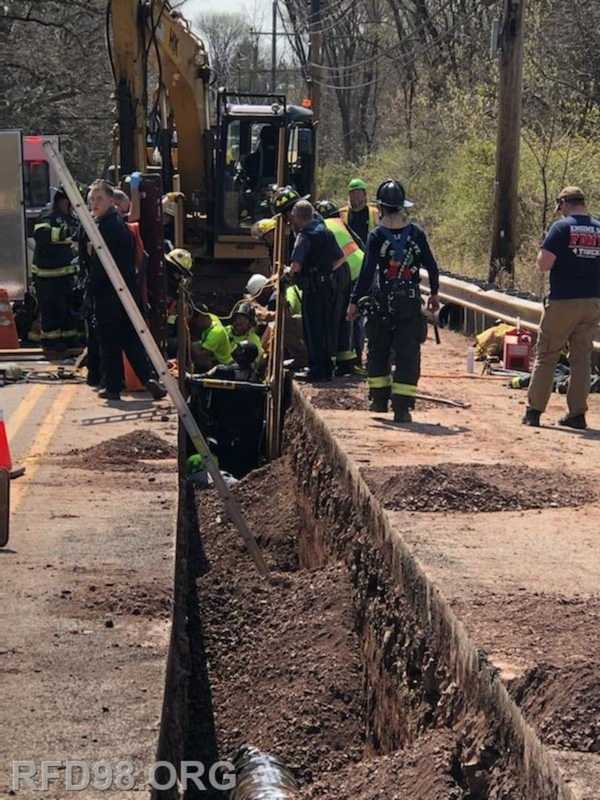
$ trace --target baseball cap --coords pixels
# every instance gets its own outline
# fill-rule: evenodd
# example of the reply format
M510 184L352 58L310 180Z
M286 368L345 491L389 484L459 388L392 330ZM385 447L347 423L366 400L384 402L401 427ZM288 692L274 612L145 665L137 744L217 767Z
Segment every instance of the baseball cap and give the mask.
M560 191L556 199L556 203L555 212L559 210L561 201L585 203L585 196L582 190L576 186L567 186Z

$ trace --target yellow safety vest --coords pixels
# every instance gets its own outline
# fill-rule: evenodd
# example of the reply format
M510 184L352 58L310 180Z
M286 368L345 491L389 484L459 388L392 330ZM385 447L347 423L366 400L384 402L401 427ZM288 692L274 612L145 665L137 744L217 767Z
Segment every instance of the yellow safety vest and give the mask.
M330 218L325 220L326 227L333 233L340 248L343 252L350 269L351 278L352 282L358 279L364 258L364 252L356 243L352 237L346 225L341 219L335 218Z
M369 213L369 217L368 228L369 232L379 224L379 218L377 206L373 204L368 204ZM348 226L348 222L350 210L349 206L346 206L340 209L340 216L343 222Z

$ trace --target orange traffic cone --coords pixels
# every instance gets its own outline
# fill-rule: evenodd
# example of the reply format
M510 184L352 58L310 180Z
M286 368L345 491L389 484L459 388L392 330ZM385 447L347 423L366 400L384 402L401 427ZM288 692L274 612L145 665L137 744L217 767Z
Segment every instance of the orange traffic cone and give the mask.
M0 409L0 469L5 469L11 472L12 470L12 462L4 418L3 410Z
M12 308L6 290L0 288L0 350L14 349L18 349L20 346Z
M143 391L145 387L140 381L137 375L131 366L125 354L123 354L124 376L126 390L130 392Z

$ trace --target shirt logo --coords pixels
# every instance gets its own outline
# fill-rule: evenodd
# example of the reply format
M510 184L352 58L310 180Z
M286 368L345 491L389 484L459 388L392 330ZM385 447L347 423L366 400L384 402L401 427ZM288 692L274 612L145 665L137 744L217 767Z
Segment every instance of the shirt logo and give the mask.
M568 247L577 257L595 259L600 257L600 229L594 226L576 225L570 225L569 243Z

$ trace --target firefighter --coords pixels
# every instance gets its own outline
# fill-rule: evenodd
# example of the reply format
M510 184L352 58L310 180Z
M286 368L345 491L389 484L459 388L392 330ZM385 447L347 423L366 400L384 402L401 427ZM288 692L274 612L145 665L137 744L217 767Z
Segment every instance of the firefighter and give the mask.
M35 248L31 272L33 276L41 319L41 342L47 357L59 357L66 354L78 344L79 335L73 310L73 296L77 266L72 263L74 258L74 239L77 235L75 219L71 212L71 204L65 192L60 189L55 192L51 208L41 216L34 229Z
M369 232L377 226L379 220L377 208L376 204L368 203L367 198L367 185L365 181L359 178L353 178L348 185L348 205L340 209L340 215L342 220L358 237L363 243L366 243Z
M193 258L188 250L181 248L176 248L169 251L165 258L165 262L167 281L167 296L168 300L167 311L167 350L169 358L174 358L177 354L177 341L178 337L177 326L177 302L179 286L182 282L185 284L190 282L192 275Z
M90 255L89 289L94 305L103 374L107 388L98 395L102 398L111 401L119 401L123 377L123 351L138 378L154 399L158 400L166 396L166 391L156 379L142 344L97 254L94 250ZM136 278L134 262L134 238L115 208L113 198L113 187L105 180L97 180L91 185L89 197L90 209L106 245L133 297L136 293Z
M359 353L362 353L363 333L362 319L360 318L353 322L346 320L346 312L351 294L361 269L364 258L364 245L342 220L339 212L334 203L328 200L321 200L315 204L316 211L323 217L325 226L333 233L340 248L346 257L346 264L334 271L334 279L336 295L336 319L339 319L339 333L336 357L336 371L337 375L355 374L360 360Z
M369 344L368 359L368 379L371 403L370 410L386 413L391 397L395 423L410 423L420 372L420 347L427 337L427 323L421 309L420 280L420 267L428 270L431 293L426 306L434 313L439 307L438 293L439 281L438 267L423 230L408 220L405 210L413 204L406 200L404 187L396 180L386 180L377 189L377 203L380 223L368 236L366 256L348 310L348 318L354 320L359 314L359 301L369 298L366 304L370 309L366 325L366 332ZM389 375L392 350L394 355L394 376Z
M303 291L302 302L302 316L309 366L305 376L309 381L331 380L339 326L334 316L335 292L332 274L335 269L345 263L345 257L331 232L326 228L322 219L316 218L313 207L307 200L297 200L292 211L292 223L297 235L291 258L291 268Z

